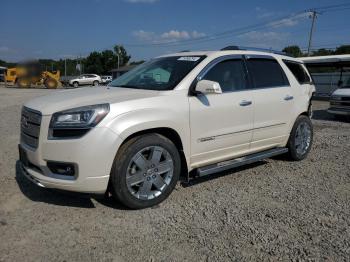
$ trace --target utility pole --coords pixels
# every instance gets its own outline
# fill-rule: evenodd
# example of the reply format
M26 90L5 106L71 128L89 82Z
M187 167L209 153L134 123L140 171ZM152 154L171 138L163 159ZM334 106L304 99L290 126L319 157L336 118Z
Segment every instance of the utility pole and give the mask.
M66 61L67 59L65 57L65 79L66 81L67 74L66 65Z
M310 56L311 52L312 39L314 31L315 22L318 14L319 13L314 10L310 10L310 18L312 18L312 23L310 32L309 36L308 51L308 56Z

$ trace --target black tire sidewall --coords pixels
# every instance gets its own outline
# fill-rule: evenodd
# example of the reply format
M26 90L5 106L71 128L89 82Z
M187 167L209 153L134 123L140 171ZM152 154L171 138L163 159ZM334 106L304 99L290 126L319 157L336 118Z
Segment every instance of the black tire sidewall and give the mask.
M295 122L291 132L290 137L288 143L289 154L293 160L298 161L305 159L310 151L313 143L313 126L311 121L309 117L304 115L300 115ZM295 145L295 138L297 129L301 123L305 123L309 125L311 132L311 138L310 145L306 152L305 153L301 155L297 153Z
M168 139L163 136L156 134L151 134L149 135L143 135L125 143L118 152L114 162L111 174L111 183L113 191L113 195L124 205L132 209L138 209L150 207L158 204L165 200L168 197L175 187L179 179L181 170L181 161L179 153L175 145ZM128 190L126 182L126 175L127 169L132 157L139 151L148 146L160 146L167 150L173 159L174 169L173 177L171 182L160 196L150 200L140 200L133 196Z
M49 89L56 89L57 87L57 82L55 80L51 79L47 79L45 82L45 87ZM51 86L50 87L50 82L55 83Z
M99 84L99 82L97 81L93 81L93 86L98 86ZM97 84L96 85L96 83L97 83Z

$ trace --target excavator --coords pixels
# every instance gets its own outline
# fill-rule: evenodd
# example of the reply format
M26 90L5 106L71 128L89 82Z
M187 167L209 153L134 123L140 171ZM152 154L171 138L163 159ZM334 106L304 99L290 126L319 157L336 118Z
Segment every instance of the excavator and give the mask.
M12 68L8 68L5 74L5 82L10 84L17 85L22 88L29 88L33 85L43 85L49 89L55 89L61 84L59 80L60 78L60 71L46 71L42 70L42 66L36 62L29 62L20 64Z

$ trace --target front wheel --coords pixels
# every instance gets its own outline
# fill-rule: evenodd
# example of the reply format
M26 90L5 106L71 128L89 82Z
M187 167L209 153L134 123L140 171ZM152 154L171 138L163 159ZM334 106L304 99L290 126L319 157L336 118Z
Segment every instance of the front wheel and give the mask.
M150 207L159 204L168 197L175 187L180 175L181 165L179 152L173 143L165 137L158 134L149 134L133 138L123 144L116 156L111 173L111 177L112 193L116 199L126 206L132 209L138 209Z
M45 80L44 84L46 88L51 89L56 89L58 85L58 83L55 79L49 78Z
M292 160L299 161L305 159L309 152L310 152L313 140L313 128L312 123L309 117L302 115L297 118L297 119L292 129L289 139L288 144L289 154Z
M94 81L93 84L93 86L98 86L99 85L99 81Z
M79 83L78 82L74 82L73 84L74 88L78 88L79 87Z

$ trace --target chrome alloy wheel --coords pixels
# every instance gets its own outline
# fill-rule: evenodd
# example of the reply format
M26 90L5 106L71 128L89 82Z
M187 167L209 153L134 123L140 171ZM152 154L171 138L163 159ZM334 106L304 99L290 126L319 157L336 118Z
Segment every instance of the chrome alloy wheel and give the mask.
M310 146L311 142L311 129L309 125L307 123L303 122L301 122L296 131L295 140L295 144L296 152L300 155L304 155L308 150Z
M142 200L148 200L153 199L161 195L171 182L173 177L174 167L173 159L167 150L159 146L150 146L152 147L147 147L141 150L133 156L128 166L126 177L126 182L129 192L135 197Z

